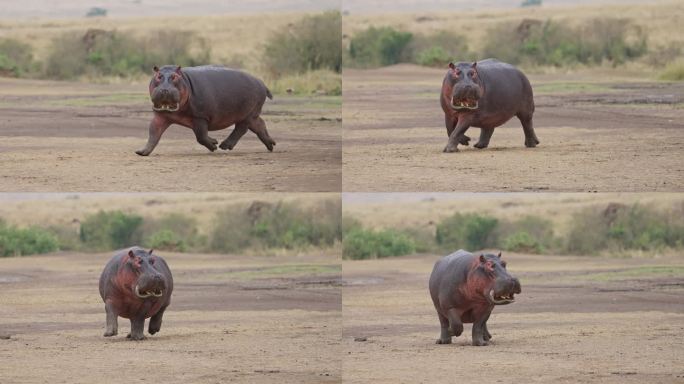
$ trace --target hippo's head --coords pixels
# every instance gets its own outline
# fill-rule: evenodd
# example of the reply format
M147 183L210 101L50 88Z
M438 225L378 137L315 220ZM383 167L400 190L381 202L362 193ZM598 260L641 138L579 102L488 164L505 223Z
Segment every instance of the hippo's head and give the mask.
M479 269L485 274L485 279L489 282L485 286L483 293L487 301L493 305L502 305L514 302L514 294L521 294L521 286L519 280L508 273L506 269L506 262L501 259L501 252L497 255L489 254L481 254L479 258Z
M157 262L156 257L152 255L152 249L148 252L141 249L130 249L126 261L127 266L133 271L136 277L131 285L134 295L141 299L152 298L162 297L167 287L167 282L164 276L156 268L155 263Z
M174 112L179 110L188 100L189 89L185 79L182 74L180 66L167 65L160 68L154 67L154 74L149 86L150 97L153 104L153 109L158 112Z
M458 111L474 110L478 109L479 101L483 94L483 87L477 71L477 62L469 63L459 62L461 63L449 63L449 71L446 78L451 86L450 104L451 108Z

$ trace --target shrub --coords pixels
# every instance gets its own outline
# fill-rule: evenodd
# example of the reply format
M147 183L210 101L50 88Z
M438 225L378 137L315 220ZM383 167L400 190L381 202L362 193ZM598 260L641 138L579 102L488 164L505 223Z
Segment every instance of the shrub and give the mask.
M616 65L643 55L646 51L646 35L641 29L625 19L599 18L590 21L579 27L571 27L565 23L548 20L544 23L533 20L526 20L519 24L503 24L489 30L483 49L484 56L494 57L513 64L525 64L563 66L579 63L584 64L601 64L604 60Z
M164 229L154 233L148 237L145 243L148 247L161 250L184 252L187 250L187 245L184 239L171 229Z
M96 214L90 215L81 223L80 238L89 248L97 250L109 250L127 247L140 242L142 238L140 227L144 219L137 215L132 215L126 214L120 211L101 211Z
M30 45L22 43L13 39L0 39L0 76L8 76L19 77L34 70L35 62L34 64L32 50Z
M495 218L489 216L470 213L468 214L461 214L457 213L437 223L436 234L436 243L445 249L452 250L461 248L473 251L497 245L497 238L495 230L499 221Z
M508 251L520 252L533 253L537 254L542 252L543 248L541 244L531 235L524 231L520 231L506 237L503 242L503 248Z
M285 74L300 74L309 71L326 69L341 73L341 15L339 11L329 11L319 15L307 16L293 26L287 31L280 31L269 38L264 49L262 60L268 72L275 77L279 77Z
M346 259L371 259L405 255L415 252L415 243L405 234L395 230L389 229L378 231L369 230L358 227L355 227L345 234L343 240L343 257Z
M357 65L367 67L386 66L398 63L407 58L406 48L413 37L412 33L398 31L390 27L371 27L366 30L359 33L352 37L349 47L349 58Z
M270 248L301 249L312 246L321 247L331 246L337 241L341 241L341 206L339 201L328 200L313 208L305 209L293 203L282 203L273 204L261 202L254 202L247 208L239 206L230 206L217 213L214 229L211 238L211 250L223 252L234 252L249 248L263 249Z
M684 81L684 61L678 61L667 65L665 69L659 74L659 80L676 81Z
M6 226L0 222L0 256L5 257L47 253L59 250L59 244L57 238L46 230L37 227L19 228L12 226Z
M407 48L410 61L421 65L435 67L442 67L446 68L447 64L452 61L470 61L474 60L478 57L468 50L468 46L465 37L448 30L442 30L427 35L421 34L415 34Z
M174 64L184 66L192 66L207 63L210 55L205 41L188 32L168 31L158 31L147 34L145 38L138 38L129 33L113 31L95 30L91 29L84 33L67 33L55 39L45 67L45 77L57 79L73 79L80 76L88 76L92 77L107 76L128 77L149 73L154 65Z

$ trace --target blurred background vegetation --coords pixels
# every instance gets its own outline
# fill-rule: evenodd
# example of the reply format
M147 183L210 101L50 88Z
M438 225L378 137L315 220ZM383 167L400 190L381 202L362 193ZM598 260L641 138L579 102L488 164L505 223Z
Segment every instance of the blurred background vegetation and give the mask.
M521 4L522 8L496 11L486 10L413 14L346 15L344 23L344 67L372 68L401 63L411 63L425 66L443 68L451 61L470 61L491 57L520 66L527 70L544 72L582 68L630 68L644 78L667 80L684 80L684 37L676 15L684 11L681 3L665 2L654 4L596 5L590 6L540 7L541 2L526 2Z
M216 64L245 70L263 78L273 93L316 94L341 95L341 16L338 10L321 13L262 17L267 28L256 21L258 16L228 17L224 24L219 23L222 18L210 17L189 19L184 23L177 23L171 26L144 20L95 21L49 22L37 24L0 25L0 47L0 76L12 77L105 82L130 81L144 81L150 77L152 66L170 64L189 66ZM238 28L245 29L245 18L257 29L251 37L233 33ZM230 44L219 39L229 39Z
M666 209L638 203L611 203L571 210L564 229L544 215L526 214L513 217L488 213L456 213L431 221L429 225L397 225L392 227L372 228L364 226L361 221L345 213L345 224L343 228L343 256L347 259L369 259L404 255L418 252L427 253L447 254L462 248L472 252L484 249L500 249L512 252L535 254L590 255L606 254L613 255L623 255L625 251L654 252L672 249L681 251L684 247L684 200Z
M0 256L5 257L47 253L56 251L105 252L136 245L167 251L199 253L249 253L272 254L282 252L302 252L329 249L339 245L342 237L341 222L341 204L339 199L326 198L304 204L300 202L273 200L244 202L233 204L225 204L212 208L213 216L200 223L193 215L182 212L168 212L152 215L143 215L129 209L101 210L85 214L82 219L67 223L12 225L0 220Z

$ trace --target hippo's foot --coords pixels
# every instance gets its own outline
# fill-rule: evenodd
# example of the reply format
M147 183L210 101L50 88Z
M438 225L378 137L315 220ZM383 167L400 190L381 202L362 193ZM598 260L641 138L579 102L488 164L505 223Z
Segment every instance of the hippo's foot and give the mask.
M536 137L532 137L530 138L526 138L525 141L525 146L529 148L533 148L540 143L538 139Z
M458 147L457 149L456 145L447 144L443 151L444 153L448 153L459 152Z
M150 324L148 328L148 332L152 335L153 335L160 331L161 325L161 324L156 325Z
M469 145L470 137L469 137L465 135L461 135L456 137L457 142L463 145L467 146Z
M130 333L126 336L129 339L138 341L140 340L144 340L146 337L142 334L138 335L134 335Z
M276 142L272 139L269 138L268 141L264 142L264 143L270 153L271 152L273 151L273 148L276 144Z
M220 149L225 150L232 150L236 144L235 142L229 142L228 140L224 140L219 146Z
M113 331L106 331L103 336L106 337L110 337L115 336L119 333L115 330Z
M488 142L486 142L478 141L475 145L474 143L474 147L479 149L483 149L488 147Z
M216 139L209 137L208 138L203 144L204 146L212 152L216 151L216 150L218 147L218 142Z
M456 336L456 337L460 336L463 332L464 329L463 324L456 324L449 328L449 332L452 336Z
M447 339L441 339L441 338L436 340L436 344L451 344L452 342L451 338Z
M489 342L483 339L477 340L478 339L473 339L472 344L474 346L487 346Z
M145 148L135 151L135 153L141 156L148 156L151 152L152 151L148 151L147 148Z
M485 331L483 336L484 340L488 342L488 341L492 339L492 338L491 334L487 331Z

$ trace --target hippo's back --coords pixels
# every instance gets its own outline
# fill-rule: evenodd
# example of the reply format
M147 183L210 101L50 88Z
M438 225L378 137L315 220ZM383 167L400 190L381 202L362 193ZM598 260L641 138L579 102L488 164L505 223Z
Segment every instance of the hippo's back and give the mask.
M467 278L469 267L475 255L461 249L453 253L443 257L436 262L430 277L429 284L429 289L433 300L437 306L438 304L440 292L449 292L453 290L455 286L465 282Z

